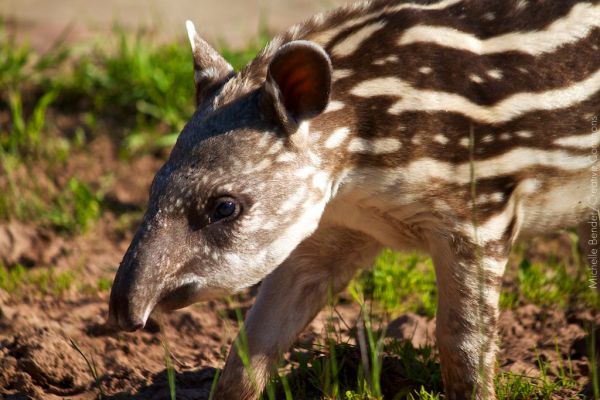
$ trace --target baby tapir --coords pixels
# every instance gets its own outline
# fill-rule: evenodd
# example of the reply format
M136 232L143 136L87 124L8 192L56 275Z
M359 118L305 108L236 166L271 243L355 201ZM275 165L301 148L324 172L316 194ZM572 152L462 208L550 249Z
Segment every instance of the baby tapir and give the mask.
M439 292L437 338L447 399L493 399L499 291L511 246L519 236L580 225L582 236L593 238L590 221L598 221L598 114L600 110L600 11L599 1L473 0L377 0L363 2L320 15L276 37L251 63L238 73L197 34L191 22L186 23L193 53L197 110L183 130L169 158L152 183L147 212L117 272L110 299L110 320L129 332L143 327L153 309L172 310L196 302L230 294L263 281L255 304L246 321L251 368L244 368L235 350L231 352L217 388L217 399L253 399L259 397L273 364L325 304L331 289L342 291L359 267L368 266L383 247L428 251L435 264Z

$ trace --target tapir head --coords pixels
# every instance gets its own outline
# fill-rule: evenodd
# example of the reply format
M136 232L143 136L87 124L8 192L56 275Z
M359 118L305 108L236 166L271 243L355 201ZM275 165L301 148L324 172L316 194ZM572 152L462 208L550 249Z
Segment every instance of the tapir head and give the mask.
M110 296L110 321L128 331L142 328L154 308L169 310L183 307L195 302L233 293L258 282L278 266L300 242L315 230L332 190L331 176L319 168L320 159L311 149L309 120L323 112L329 101L331 86L331 62L325 51L316 44L305 41L294 41L270 47L243 71L235 75L229 64L197 34L190 21L187 26L192 47L195 72L197 110L182 132L168 160L156 175L151 187L148 209L119 267Z

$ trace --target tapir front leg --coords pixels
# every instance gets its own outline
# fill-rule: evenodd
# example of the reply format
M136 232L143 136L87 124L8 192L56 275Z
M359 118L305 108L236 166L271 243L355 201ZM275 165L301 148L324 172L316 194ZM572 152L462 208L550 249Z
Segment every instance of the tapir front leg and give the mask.
M437 340L446 395L449 400L473 399L482 400L494 400L495 396L493 379L495 366L497 321L499 316L499 298L503 273L507 262L510 245L501 239L491 241L479 248L473 244L474 240L454 233L445 240L438 240L432 253L435 266L438 285Z
M274 364L283 352L287 351L297 336L322 308L327 303L330 293L336 293L345 288L354 275L357 268L371 263L382 247L369 236L343 228L331 227L320 227L313 235L300 244L282 265L266 278L263 283L256 301L245 322L248 346L247 351L250 367L244 366L236 348L232 346L223 374L217 386L216 399L253 399L258 398L268 379Z

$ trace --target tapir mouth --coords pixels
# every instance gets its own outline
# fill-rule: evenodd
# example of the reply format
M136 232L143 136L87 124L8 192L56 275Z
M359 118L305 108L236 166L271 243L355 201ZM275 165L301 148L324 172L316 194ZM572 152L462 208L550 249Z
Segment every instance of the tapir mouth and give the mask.
M168 292L159 299L143 305L137 303L124 296L111 296L111 303L109 309L109 324L129 332L131 332L143 329L149 317L154 310L165 311L171 311L188 306L199 300L197 284L189 283Z
M202 300L202 295L195 283L188 283L177 288L163 296L159 301L157 307L161 309L161 311L171 311L186 307L198 301Z
M200 301L205 301L217 298L227 294L226 291L202 288L199 288L198 284L193 282L185 284L165 293L159 298L157 302L152 302L139 307L134 306L132 301L126 297L111 294L111 300L109 310L109 324L129 332L137 331L144 328L147 320L154 310L158 310L168 312L183 308Z

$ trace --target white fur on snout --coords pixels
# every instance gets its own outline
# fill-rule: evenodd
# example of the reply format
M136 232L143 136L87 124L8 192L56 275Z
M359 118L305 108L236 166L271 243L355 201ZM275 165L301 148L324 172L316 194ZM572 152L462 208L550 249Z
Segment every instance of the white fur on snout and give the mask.
M149 304L148 304L146 308L142 317L142 322L143 326L145 326L147 321L155 306L154 302Z

